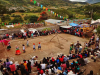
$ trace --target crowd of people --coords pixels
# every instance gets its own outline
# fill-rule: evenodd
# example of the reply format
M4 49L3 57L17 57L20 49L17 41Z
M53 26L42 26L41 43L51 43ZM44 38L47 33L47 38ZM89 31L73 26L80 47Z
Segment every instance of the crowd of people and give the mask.
M0 35L0 40L5 39L12 39L12 40L16 38L25 38L23 39L30 38L34 38L36 36L37 37L38 36L51 35L49 34L61 33L61 31L60 30L52 29L53 30L49 30L39 31L35 31L34 33L31 31L26 31L22 33L22 32L15 33L9 34L8 33L6 34Z
M33 56L30 60L22 60L22 62L18 63L19 62L14 62L10 61L10 58L6 57L8 58L4 61L0 60L0 73L1 73L0 75L10 75L11 72L14 75L19 75L19 70L21 73L21 75L30 75L31 72L32 74L32 68L35 67L37 68L37 74L40 75L81 75L83 74L85 70L82 71L80 68L82 66L84 66L88 64L88 60L87 57L92 57L90 58L94 60L95 63L97 58L100 58L99 41L99 37L96 38L96 41L95 39L95 35L93 34L89 41L84 43L84 48L78 40L77 43L71 43L69 53L69 55L61 54L56 57L44 57L42 61L38 61L35 59L39 58L37 56ZM22 33L15 33L11 35L7 34L4 34L2 39L10 38L11 39L20 38L24 38L24 40L27 38L34 38L34 36L40 36L53 34L57 33L61 33L59 32L61 31L54 29L50 31L44 30L46 31L39 31L34 33L32 32L26 31L28 32ZM18 46L16 46L16 53L14 54L19 54L21 53ZM27 52L25 50L25 46L23 43L22 47L23 45L23 53ZM10 43L8 43L7 49L10 49L11 48ZM36 50L35 43L33 43L33 50ZM93 72L92 69L88 75L93 75ZM38 48L39 49L41 49L41 45L39 41ZM27 39L27 47L29 47L29 43ZM92 47L91 49L88 48L94 45L95 45L95 48ZM71 63L70 60L73 60Z
M99 47L98 42L99 44L99 38L97 37L95 42L95 35L93 35L89 41L89 43L85 42L84 47L83 49L82 46L79 42L78 40L77 43L73 44L71 43L70 49L69 53L71 54L67 55L61 54L56 57L57 58L53 57L44 57L42 61L40 61L40 62L35 59L39 58L37 56L33 56L30 60L22 60L24 61L20 63L16 62L15 63L11 61L10 60L9 58L5 59L7 60L3 62L4 61L0 60L0 69L2 74L5 75L9 75L9 73L12 73L14 75L19 75L19 71L21 71L21 75L25 75L24 74L28 75L32 72L31 68L32 70L32 67L36 67L37 69L37 74L40 75L81 75L83 74L85 70L83 71L79 68L82 66L84 66L88 64L88 60L87 57L92 57L90 58L94 60L95 63L96 61L97 60L95 59L100 58L100 54ZM91 45L95 45L95 48L88 49L88 47L92 46ZM93 75L93 71L90 71L90 74L87 75ZM73 62L70 62L70 60L72 60L73 58ZM91 44L90 44L90 40L92 40ZM27 43L27 46L29 46L29 43ZM39 44L38 47L39 48L41 48ZM33 45L35 45L34 42ZM32 48L35 49L35 47ZM40 45L40 42L39 43ZM92 43L93 42L95 43Z
M87 28L85 27L81 28L76 26L77 27L73 27L65 29L61 28L61 31L66 33L70 33L69 34L77 36L82 37L86 36L87 38L87 35L83 33L90 30L93 30L97 28L97 26L93 26L89 25L91 26ZM84 29L85 29L85 30L84 31Z

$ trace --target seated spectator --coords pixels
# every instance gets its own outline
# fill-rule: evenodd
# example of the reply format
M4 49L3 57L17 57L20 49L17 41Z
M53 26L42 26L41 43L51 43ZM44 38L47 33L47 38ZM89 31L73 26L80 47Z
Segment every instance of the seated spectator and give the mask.
M88 62L88 60L85 56L84 61L86 65Z
M89 74L86 75L94 75L92 69Z

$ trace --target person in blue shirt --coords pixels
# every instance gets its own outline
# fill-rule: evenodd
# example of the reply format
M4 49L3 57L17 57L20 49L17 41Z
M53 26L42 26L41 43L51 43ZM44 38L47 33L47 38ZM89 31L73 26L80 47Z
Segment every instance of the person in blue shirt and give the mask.
M34 38L33 35L33 33L31 33L31 37Z
M58 65L59 62L59 59L57 57L56 61Z
M41 49L41 45L39 41L38 48L38 50Z

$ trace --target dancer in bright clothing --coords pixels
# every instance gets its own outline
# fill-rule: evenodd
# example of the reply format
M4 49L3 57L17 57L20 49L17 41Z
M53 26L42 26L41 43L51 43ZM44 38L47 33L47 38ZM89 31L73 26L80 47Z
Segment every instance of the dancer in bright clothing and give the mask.
M41 45L39 41L38 48L38 50L41 49Z
M33 43L33 50L36 50L35 45L35 43Z
M19 55L21 54L21 53L18 46L16 46L16 53L14 54Z
M10 43L8 43L7 50L10 50L11 48Z

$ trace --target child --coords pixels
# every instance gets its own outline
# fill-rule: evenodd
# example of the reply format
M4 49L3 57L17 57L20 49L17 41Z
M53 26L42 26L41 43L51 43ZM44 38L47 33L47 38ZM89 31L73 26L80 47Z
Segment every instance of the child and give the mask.
M41 45L39 41L38 48L39 49L40 48L41 50Z
M37 50L35 48L35 43L33 43L33 50Z
M23 53L25 53L25 45L23 43L22 47L23 45Z
M29 47L29 41L27 39L27 47Z

